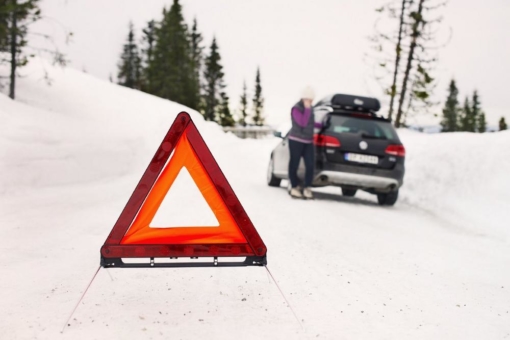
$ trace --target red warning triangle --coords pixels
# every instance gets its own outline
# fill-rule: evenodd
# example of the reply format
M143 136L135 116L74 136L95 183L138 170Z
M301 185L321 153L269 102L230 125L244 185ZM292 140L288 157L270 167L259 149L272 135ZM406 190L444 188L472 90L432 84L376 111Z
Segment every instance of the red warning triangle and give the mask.
M101 265L106 266L122 266L122 258L199 257L241 257L258 258L257 265L265 264L266 247L257 232L190 117L187 113L182 112L176 118L104 244L101 250ZM182 168L186 168L218 221L219 227L202 226L162 228L152 228L151 223Z

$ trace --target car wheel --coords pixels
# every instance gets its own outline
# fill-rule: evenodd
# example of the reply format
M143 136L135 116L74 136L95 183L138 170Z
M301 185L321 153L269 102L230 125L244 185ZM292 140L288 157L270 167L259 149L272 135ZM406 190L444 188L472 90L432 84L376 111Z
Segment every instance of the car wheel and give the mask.
M392 192L387 193L383 193L377 194L378 201L379 205L392 206L395 204L398 198L398 195L399 191L397 190Z
M279 187L281 183L281 179L274 176L273 172L274 168L274 161L272 157L271 158L268 166L267 175L267 184L272 187Z
M355 196L355 195L357 191L357 189L350 189L342 188L342 195L347 197L351 197Z

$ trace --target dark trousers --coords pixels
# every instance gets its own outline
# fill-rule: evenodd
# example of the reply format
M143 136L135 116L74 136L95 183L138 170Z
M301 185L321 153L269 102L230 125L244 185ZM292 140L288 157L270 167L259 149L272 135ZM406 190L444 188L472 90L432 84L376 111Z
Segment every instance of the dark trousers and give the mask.
M304 159L305 169L305 178L304 187L310 187L312 183L314 174L314 155L315 147L313 143L303 143L289 139L290 158L289 165L289 177L291 184L293 188L299 185L299 180L297 174L298 169L301 157Z

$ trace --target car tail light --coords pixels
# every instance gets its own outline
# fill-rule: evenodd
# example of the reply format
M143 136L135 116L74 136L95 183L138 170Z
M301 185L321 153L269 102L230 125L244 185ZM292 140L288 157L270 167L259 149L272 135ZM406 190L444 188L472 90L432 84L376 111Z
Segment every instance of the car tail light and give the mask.
M318 146L331 147L340 147L341 145L340 141L337 138L330 136L319 134L315 134L314 137L314 144Z
M404 146L402 145L390 145L386 148L385 153L388 154L400 157L405 157L406 152Z

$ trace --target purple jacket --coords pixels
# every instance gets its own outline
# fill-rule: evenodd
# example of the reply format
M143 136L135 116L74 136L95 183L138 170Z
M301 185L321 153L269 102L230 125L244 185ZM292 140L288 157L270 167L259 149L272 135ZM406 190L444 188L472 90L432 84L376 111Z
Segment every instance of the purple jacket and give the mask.
M320 127L323 125L320 123L316 123L314 117L313 108L305 108L301 100L292 108L291 113L292 127L291 131L289 135L289 139L300 142L305 143L312 143L313 141L314 127Z
M297 107L293 107L291 113L292 117L299 126L303 127L303 128L307 126L309 120L312 113L312 109L310 108L306 108L302 111Z

